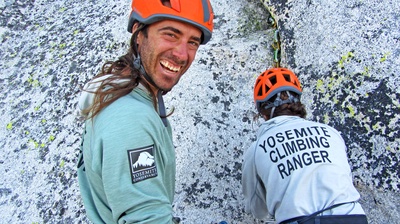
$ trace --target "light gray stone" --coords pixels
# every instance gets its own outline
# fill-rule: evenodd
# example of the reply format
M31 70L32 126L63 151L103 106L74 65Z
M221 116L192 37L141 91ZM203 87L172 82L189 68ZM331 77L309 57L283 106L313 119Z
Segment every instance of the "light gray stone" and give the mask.
M272 46L275 30L268 24L269 8L278 21L282 45L282 66L291 68L299 75L304 87L304 97L311 119L327 123L341 131L349 146L349 160L352 166L355 182L362 195L361 201L371 223L396 223L399 219L399 94L399 77L396 69L400 68L399 51L399 2L386 0L354 1L319 0L277 1L240 0L236 1L214 0L213 5L216 16L214 38L206 45L201 47L192 66L179 83L164 99L169 108L175 107L175 112L171 117L177 154L177 180L174 212L186 223L214 223L225 220L231 223L265 223L269 220L257 220L243 212L243 198L240 185L242 154L254 139L258 123L252 119L256 112L252 100L252 89L256 75L273 65ZM83 123L77 119L75 110L80 87L97 73L106 60L114 60L128 49L130 34L125 31L131 2L118 0L108 1L50 1L39 0L35 1L0 1L0 86L4 93L0 95L0 147L2 151L0 158L0 205L1 223L87 223L76 177L76 165Z

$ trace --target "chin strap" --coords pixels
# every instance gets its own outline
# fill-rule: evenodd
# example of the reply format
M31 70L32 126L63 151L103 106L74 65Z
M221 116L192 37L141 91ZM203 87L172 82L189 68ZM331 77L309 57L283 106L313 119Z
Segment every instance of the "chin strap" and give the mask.
M134 69L138 70L140 74L145 76L146 80L148 81L150 80L147 80L148 75L147 74L144 69L144 68L141 63L141 58L139 54L137 57L134 55L133 54L134 62L133 60L133 65ZM151 83L152 84L153 84L152 80Z
M166 91L158 87L153 80L149 77L144 68L141 62L141 59L139 54L136 58L134 55L133 67L137 70L138 70L141 75L145 78L145 80L158 89L157 96L157 100L159 111L159 115L161 118L163 122L165 127L169 126L168 125L166 113L165 105L163 99L163 95L164 95L169 91Z

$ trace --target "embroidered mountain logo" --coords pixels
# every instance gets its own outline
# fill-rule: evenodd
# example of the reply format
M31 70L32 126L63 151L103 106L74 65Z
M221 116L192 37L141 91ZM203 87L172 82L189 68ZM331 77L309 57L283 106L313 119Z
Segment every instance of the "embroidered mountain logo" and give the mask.
M157 176L157 168L155 163L154 154L154 146L147 146L149 147L140 148L136 149L128 150L128 155L130 167L132 182L132 183L136 183L140 181L155 177Z

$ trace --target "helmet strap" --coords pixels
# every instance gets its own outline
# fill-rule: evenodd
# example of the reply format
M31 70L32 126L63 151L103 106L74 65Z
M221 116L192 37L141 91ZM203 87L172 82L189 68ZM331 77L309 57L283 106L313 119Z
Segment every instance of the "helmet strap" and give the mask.
M159 115L161 118L163 122L165 127L169 126L168 125L166 117L167 117L166 114L165 104L164 103L163 98L162 94L163 95L161 90L160 89L157 93L157 99L159 110Z
M290 103L294 103L299 102L299 98L296 97L289 93L291 92L287 91L286 92L288 96L288 99L284 100L282 100L280 96L281 94L281 92L278 92L275 101L272 103L270 103L264 107L265 109L272 108L270 116L270 120L271 119L273 118L273 114L276 108L277 107L284 104Z
M138 70L141 75L146 74L147 77L147 75L143 66L142 65L140 55L136 56L138 57L133 56L134 60L133 61L133 65L134 69ZM151 84L153 84L152 82Z
M137 57L134 56L134 58L133 65L134 69L138 70L141 76L151 85L152 85L158 89L157 94L157 99L159 114L163 122L165 127L169 126L168 125L166 118L166 111L163 99L163 95L167 93L169 91L166 91L160 88L156 85L152 79L146 72L141 62L141 59L139 53Z
M133 45L134 49L133 60L133 68L137 70L142 77L151 85L158 89L157 94L157 101L158 105L159 115L163 122L165 127L167 127L168 126L165 106L162 96L166 94L170 90L165 90L160 88L147 73L144 68L143 66L138 48L138 44L136 42L137 37L139 33L144 27L145 26L140 26L133 35L134 35L134 41ZM136 53L137 55L134 54Z
M273 114L275 110L276 107L272 107L271 114L270 115L270 119L274 118L273 117Z

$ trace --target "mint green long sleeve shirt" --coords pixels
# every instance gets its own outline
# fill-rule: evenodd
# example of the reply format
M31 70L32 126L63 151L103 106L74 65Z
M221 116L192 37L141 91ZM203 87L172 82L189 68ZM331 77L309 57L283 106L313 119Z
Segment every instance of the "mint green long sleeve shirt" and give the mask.
M174 195L176 162L171 129L170 125L165 126L153 106L151 97L145 89L138 87L129 94L120 98L104 109L92 120L87 120L81 148L82 156L78 166L78 177L81 193L88 218L94 223L172 223L172 204Z

